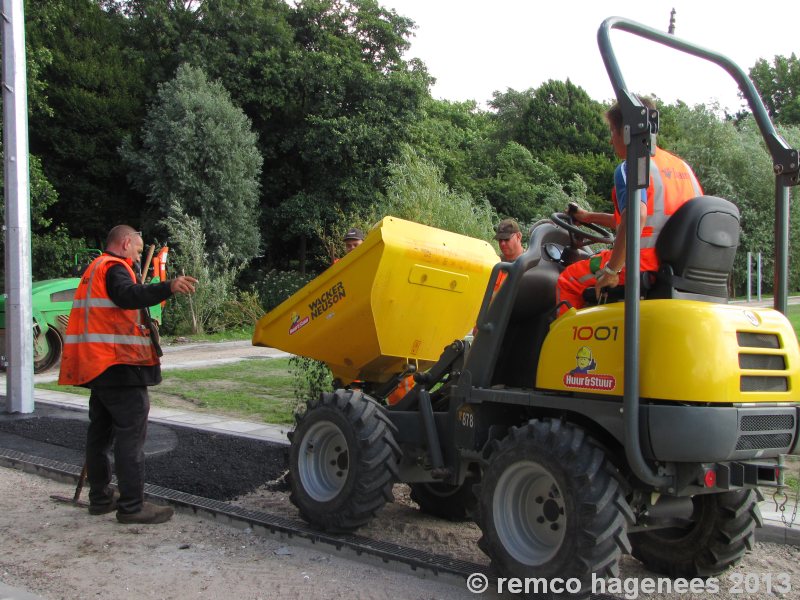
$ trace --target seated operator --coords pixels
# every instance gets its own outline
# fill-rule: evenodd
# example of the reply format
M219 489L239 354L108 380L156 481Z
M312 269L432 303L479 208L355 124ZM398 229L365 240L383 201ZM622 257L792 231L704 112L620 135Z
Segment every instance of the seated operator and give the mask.
M616 229L616 239L613 249L607 249L592 257L569 265L561 274L557 283L557 302L567 302L559 307L559 314L563 314L569 307L582 308L585 303L582 295L585 289L595 285L598 292L602 288L612 288L625 283L626 220L627 196L625 159L628 151L623 136L623 120L621 108L616 102L605 114L610 130L613 149L622 162L616 167L612 192L613 214L588 212L580 208L572 213L572 218L581 223L591 223ZM641 234L640 270L645 271L658 270L658 261L655 254L655 245L658 235L669 217L686 201L703 194L702 189L692 169L680 158L656 146L650 158L650 181L647 190L638 190ZM656 108L650 98L641 98L642 103L649 110Z

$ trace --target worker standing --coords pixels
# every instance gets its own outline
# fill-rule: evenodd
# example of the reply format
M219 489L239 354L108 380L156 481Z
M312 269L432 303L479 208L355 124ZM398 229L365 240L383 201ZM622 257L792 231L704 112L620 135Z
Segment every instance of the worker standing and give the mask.
M117 510L116 517L120 523L154 524L168 521L174 512L171 507L144 502L144 447L150 403L147 387L161 383L160 350L151 335L148 307L159 303L176 293L190 294L195 291L196 279L187 275L152 285L143 285L136 273L143 249L141 233L126 225L117 225L108 234L105 252L93 261L84 272L76 292L65 337L59 384L87 387L91 390L89 405L89 424L86 447L86 469L89 486L89 513L95 516ZM119 494L110 490L111 468L108 455L113 442Z

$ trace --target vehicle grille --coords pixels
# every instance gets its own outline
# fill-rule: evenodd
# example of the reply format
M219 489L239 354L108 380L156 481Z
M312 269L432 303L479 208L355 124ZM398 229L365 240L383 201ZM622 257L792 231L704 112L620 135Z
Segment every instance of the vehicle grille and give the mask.
M789 392L789 381L786 371L786 356L781 350L781 341L778 334L737 331L738 346L742 349L739 354L739 368L744 370L762 371L762 373L747 374L743 373L740 376L740 392ZM776 373L763 373L763 371L772 371Z
M774 415L767 414L765 415L746 415L741 418L740 427L740 431L747 432L756 432L783 430L793 430L795 427L795 416L792 414L772 414Z
M737 340L740 347L764 348L775 349L780 348L780 340L777 334L758 333L746 332L737 332Z
M741 436L737 443L736 450L749 450L776 449L785 448L791 445L792 435L788 433L782 434L752 435Z
M753 414L749 411L740 412L739 429L739 435L736 446L736 451L743 451L773 449L780 450L791 447L796 429L796 413L794 408L788 409L769 409Z

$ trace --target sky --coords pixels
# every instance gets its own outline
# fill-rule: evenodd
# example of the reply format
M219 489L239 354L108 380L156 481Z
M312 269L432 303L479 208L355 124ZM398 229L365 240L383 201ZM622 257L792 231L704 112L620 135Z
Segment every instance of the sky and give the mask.
M495 91L533 89L550 79L569 80L585 89L595 100L606 101L614 95L597 45L597 30L606 17L622 16L666 33L673 7L676 11L675 36L728 57L747 73L760 57L771 62L776 55L800 54L800 2L766 3L736 0L379 0L381 5L415 21L417 27L406 58L420 57L437 81L431 90L434 98L456 101L475 100L483 107ZM741 105L734 80L716 65L619 30L612 30L610 39L627 86L633 92L653 94L669 104L679 99L689 104L718 102L721 107L736 111Z

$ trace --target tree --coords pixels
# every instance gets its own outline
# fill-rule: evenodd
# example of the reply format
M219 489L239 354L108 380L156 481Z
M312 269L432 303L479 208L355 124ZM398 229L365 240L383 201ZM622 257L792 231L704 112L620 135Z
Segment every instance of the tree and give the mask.
M219 83L209 82L201 70L184 65L179 68L175 79L160 86L156 102L148 114L141 133L141 144L136 147L129 137L121 148L122 156L131 170L131 178L137 189L147 196L155 220L188 215L198 219L206 240L205 252L214 257L222 248L240 264L259 254L260 238L258 215L259 177L262 162L249 121L240 109L233 105L227 92Z
M263 120L262 149L267 160L264 182L264 220L274 224L269 233L270 252L280 251L299 257L303 269L308 240L315 239L314 229L327 229L336 217L335 206L345 213L363 211L380 199L389 162L396 157L402 144L410 138L410 127L418 119L421 102L426 97L429 80L421 64L402 61L412 22L380 7L374 0L310 0L298 3L287 17L295 36L290 47L272 48L251 57L262 75L254 80L247 111L260 114Z
M456 102L427 98L423 103L419 120L412 124L412 136L410 142L422 157L432 162L441 169L443 181L453 189L466 191L474 196L481 195L482 186L480 180L488 175L486 167L490 156L495 150L495 143L492 139L496 126L488 112L479 109L474 101Z
M59 199L47 212L56 223L70 223L72 233L102 240L111 223L127 222L137 224L141 210L141 197L130 190L117 151L122 137L136 128L144 113L144 90L141 63L122 42L127 24L120 16L107 14L92 0L69 2L50 0L32 0L26 3L27 15L26 31L33 54L42 59L35 74L41 79L35 96L40 107L46 91L47 110L34 110L30 116L30 151L41 158L45 175L58 193Z
M604 106L589 97L585 90L568 80L564 82L549 80L537 88L521 92L510 89L504 93L496 92L490 106L496 111L497 137L502 144L512 141L524 146L539 160L548 166L564 181L568 181L578 174L588 185L588 195L596 203L609 197L615 160L609 141L608 127L603 118Z
M758 91L769 114L775 123L786 125L800 125L800 61L793 52L789 58L779 55L775 56L771 65L764 59L759 59L749 72L750 77Z
M47 215L47 211L57 200L58 194L43 174L40 160L35 155L29 155L31 243L32 276L34 280L41 280L69 276L75 253L85 245L84 240L72 238L65 226L53 222ZM4 174L0 171L0 214L5 215ZM0 266L0 281L4 282L4 261ZM3 159L3 154L0 149L0 163Z
M393 216L480 239L488 240L493 237L496 214L486 199L474 199L466 192L455 192L443 183L440 170L428 160L422 158L409 146L405 146L399 159L391 164L385 200L379 205L378 211L381 216Z
M721 121L712 109L702 106L691 108L680 104L661 108L661 117L670 136L659 140L660 145L676 153L692 165L706 194L723 197L737 205L741 213L741 238L735 265L734 281L739 292L744 290L747 252L761 252L763 257L763 277L765 289L772 290L774 259L774 178L771 159L764 145L763 140L752 116L747 117L737 124L731 121ZM792 235L792 255L796 260L790 261L790 284L796 288L800 283L800 265L796 259L800 254L800 246L797 241L798 224L800 211L794 202L791 219ZM792 127L789 132L791 142L800 143L800 132Z
M586 186L579 177L568 186L564 185L558 176L552 169L535 158L528 149L514 142L509 142L496 158L497 171L494 178L486 182L485 188L488 199L492 205L501 215L511 216L524 223L531 223L550 216L553 212L563 212L570 200L585 200ZM571 199L572 195L579 196Z

